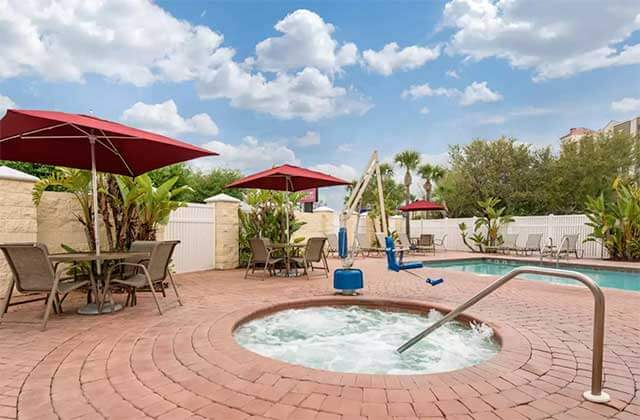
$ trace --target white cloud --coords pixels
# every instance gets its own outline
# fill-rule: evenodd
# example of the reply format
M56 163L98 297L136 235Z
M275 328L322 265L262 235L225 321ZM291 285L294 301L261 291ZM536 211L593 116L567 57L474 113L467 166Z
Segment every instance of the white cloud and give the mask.
M5 114L7 109L14 108L18 107L17 106L14 101L10 98L6 96L0 95L0 119Z
M319 171L347 181L352 181L358 179L360 175L356 169L349 165L345 164L324 163L311 166L311 169ZM344 200L347 190L345 187L337 186L339 187L323 188L319 190L319 199L338 212L344 207Z
M425 107L422 107L419 111L420 114L425 115L429 114L430 112L429 108Z
M164 102L156 104L147 104L142 102L138 102L128 109L123 112L121 119L125 122L146 130L162 133L171 136L185 134L193 134L214 136L218 134L219 130L216 124L208 114L203 113L197 114L189 118L185 118L180 115L174 100L168 100Z
M473 81L471 85L467 86L463 92L459 103L463 106L468 106L478 102L494 102L502 100L502 95L489 89L486 82L477 82Z
M245 173L248 173L260 170L276 165L288 163L300 166L300 162L297 158L294 151L290 149L284 144L276 142L262 141L252 136L247 136L238 144L231 144L218 141L212 141L205 144L202 147L219 153L219 156L194 160L191 164L195 167L202 170L208 170L215 167L221 167L233 169L237 169Z
M614 111L627 113L630 112L640 112L640 98L626 97L622 99L611 103L611 107Z
M224 36L207 27L179 20L149 0L117 0L105 2L82 2L64 0L46 5L34 1L0 0L0 39L3 45L0 67L0 79L29 75L35 75L50 80L84 82L87 75L93 74L138 86L146 86L158 81L182 82L195 81L202 98L226 98L235 106L287 119L300 118L310 121L338 116L364 114L371 106L369 101L350 88L335 86L332 75L343 67L357 62L357 48L352 42L339 47L331 35L335 29L315 13L304 10L294 11L275 26L284 35L265 40L256 47L256 57L248 57L241 63L234 61L235 49L222 46ZM253 70L254 65L260 69L278 72L269 78ZM297 74L286 72L298 68Z
M506 121L506 117L502 115L496 115L492 116L485 116L480 118L479 121L480 124L489 125L495 124L498 125L504 124Z
M235 62L229 62L214 71L210 72L198 87L200 98L228 98L235 107L251 109L285 119L298 118L311 121L342 115L362 115L372 107L369 102L350 90L335 86L330 78L315 68L308 67L294 75L279 72L273 80L267 80L261 73L251 74Z
M393 42L385 45L381 51L375 51L370 49L363 52L363 59L369 69L383 75L388 76L392 74L395 70L409 70L419 68L429 61L435 60L440 54L440 48L438 47L432 49L418 46L412 46L401 49L397 43Z
M275 25L275 29L283 35L279 37L267 38L256 45L256 56L255 65L262 70L275 72L312 67L332 73L338 71L344 66L356 63L357 59L357 48L355 44L347 43L338 48L338 42L331 36L335 29L333 25L327 23L317 14L305 9L299 9L288 15Z
M456 70L451 69L447 71L446 74L448 76L455 79L459 79L460 77Z
M413 99L429 96L444 96L449 97L458 95L461 93L456 89L437 88L433 88L427 83L420 85L412 85L407 89L402 92L401 96L404 98L410 97Z
M319 171L336 177L348 181L352 181L358 178L359 175L355 168L349 165L345 164L336 164L327 163L323 164L319 164L311 166L311 169Z
M304 135L296 139L296 144L302 147L306 147L320 144L320 134L314 131L307 131Z
M148 85L157 80L181 81L189 79L228 57L229 51L219 47L223 39L221 35L204 26L194 26L185 21L177 19L152 2L144 0L129 1L79 2L70 0L45 3L30 1L9 0L0 2L0 39L3 45L0 63L0 79L32 74L51 80L82 82L87 74L94 74L140 86Z
M353 150L354 145L349 143L344 143L346 144L342 144L338 145L337 150L339 152L352 152Z
M493 91L487 86L487 82L476 82L474 81L462 91L454 88L433 88L427 83L420 85L412 85L401 93L401 97L416 99L423 97L443 96L446 97L460 97L459 103L463 106L468 106L478 102L494 102L502 100L502 95Z
M534 81L571 76L577 73L605 67L640 63L640 44L623 44L633 32L640 29L640 3L636 0L603 1L599 0L581 0L577 8L575 0L560 0L545 2L534 0L451 0L444 8L443 25L453 27L455 32L451 38L449 50L479 60L489 57L505 58L513 67L535 69ZM591 31L585 28L598 28Z

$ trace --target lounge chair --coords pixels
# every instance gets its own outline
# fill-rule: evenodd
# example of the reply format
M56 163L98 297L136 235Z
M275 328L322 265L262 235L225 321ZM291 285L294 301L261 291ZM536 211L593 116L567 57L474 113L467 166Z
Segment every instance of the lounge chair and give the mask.
M524 247L515 246L515 251L518 255L521 251L526 257L529 253L533 254L535 252L541 252L541 244L543 233L530 233L527 237L526 243L525 243Z
M63 279L62 275L69 267L59 263L55 269L50 261L47 247L40 243L20 243L18 244L4 244L0 246L10 268L12 275L6 295L0 307L0 323L7 311L14 287L21 293L39 292L48 294L47 302L41 326L43 331L46 327L52 306L58 311L61 307L61 303L65 296L72 291L90 284L89 280L85 277Z
M370 238L368 234L364 233L358 233L357 238L358 246L354 255L360 254L363 255L366 251L367 257L373 252L379 254L383 249L373 245Z
M542 251L541 258L545 256L550 256L555 257L558 259L563 256L568 257L573 254L577 258L581 258L585 252L579 253L577 247L579 234L564 234L562 238L558 247L554 247L553 245L547 247Z
M517 242L518 234L504 234L503 236L503 240L502 244L497 247L497 251L500 252L507 253L510 251L515 251L517 248Z
M433 234L421 234L415 247L416 251L421 252L432 252L434 256L436 251L435 245L434 238Z
M332 233L327 235L327 255L336 254L337 254L338 250L338 239L336 234Z
M274 254L275 250L271 249L267 244L271 242L264 239L255 237L257 238L251 238L249 242L251 250L251 254L245 273L244 278L249 277L249 272L251 269L251 274L254 274L257 266L262 265L264 274L262 277L263 281L268 275L272 275L276 264L285 260L281 257L275 257Z
M398 235L398 239L399 247L396 251L405 251L403 252L415 251L417 250L416 246L412 244L407 235L406 232L399 231L397 233Z
M445 234L441 237L439 238L435 238L434 236L434 244L436 247L440 247L443 248L444 251L446 251L446 242L447 234Z
M322 270L322 274L326 277L328 277L329 269L324 250L327 238L323 237L314 237L308 239L302 257L291 257L291 261L297 265L295 266L300 266L304 269L304 273L310 280L310 275L309 270L313 271L317 268ZM321 267L314 266L313 263L322 263Z
M137 289L148 287L152 295L159 313L162 315L162 309L156 295L156 290L155 286L159 285L164 296L164 281L168 278L176 296L178 304L183 305L172 275L169 269L169 265L175 248L180 241L143 241L132 244L132 249L143 249L149 253L148 261L140 262L122 262L114 265L107 272L104 289L105 293L109 292L111 284L127 288L129 292L125 303L134 306L137 302L137 297L136 293ZM131 275L122 277L118 277L116 270L122 267L131 268L135 269ZM103 296L102 303L105 299Z

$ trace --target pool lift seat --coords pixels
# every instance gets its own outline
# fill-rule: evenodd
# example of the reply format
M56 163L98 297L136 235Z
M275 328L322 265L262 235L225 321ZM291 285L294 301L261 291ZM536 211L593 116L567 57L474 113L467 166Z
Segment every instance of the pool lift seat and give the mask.
M385 250L388 269L395 272L405 271L409 274L421 278L420 276L410 271L416 269L424 268L424 264L419 261L403 262L403 251L399 251L400 259L398 262L397 254L394 241L392 237L388 236L385 239ZM435 279L427 278L425 282L433 286L435 286L444 282L443 278Z

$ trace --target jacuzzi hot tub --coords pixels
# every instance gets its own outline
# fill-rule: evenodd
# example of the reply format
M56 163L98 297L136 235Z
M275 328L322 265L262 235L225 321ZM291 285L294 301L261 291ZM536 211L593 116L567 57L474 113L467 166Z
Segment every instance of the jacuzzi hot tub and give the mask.
M258 354L285 362L312 368L338 372L381 374L420 374L446 372L471 366L492 358L500 351L499 340L490 327L482 323L467 319L458 320L447 324L405 353L399 354L395 351L397 347L426 327L441 318L442 314L434 309L421 311L408 311L401 308L382 308L359 305L325 305L285 309L248 320L238 325L234 332L235 339L243 347Z

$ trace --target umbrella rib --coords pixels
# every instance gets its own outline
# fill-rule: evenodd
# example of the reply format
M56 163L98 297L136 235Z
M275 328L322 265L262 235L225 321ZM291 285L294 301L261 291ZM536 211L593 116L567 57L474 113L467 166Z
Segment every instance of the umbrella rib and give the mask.
M38 129L8 137L4 139L0 139L0 143L11 140L17 138L25 138L25 134L27 136L44 131L62 127L70 124L68 123L62 123L57 125L56 125Z
M113 148L112 152L117 155L124 165L128 171L131 177L135 177L134 173L133 172L124 158L119 151L117 147L113 144L109 138L104 132L101 128L100 131L106 140L111 146Z

